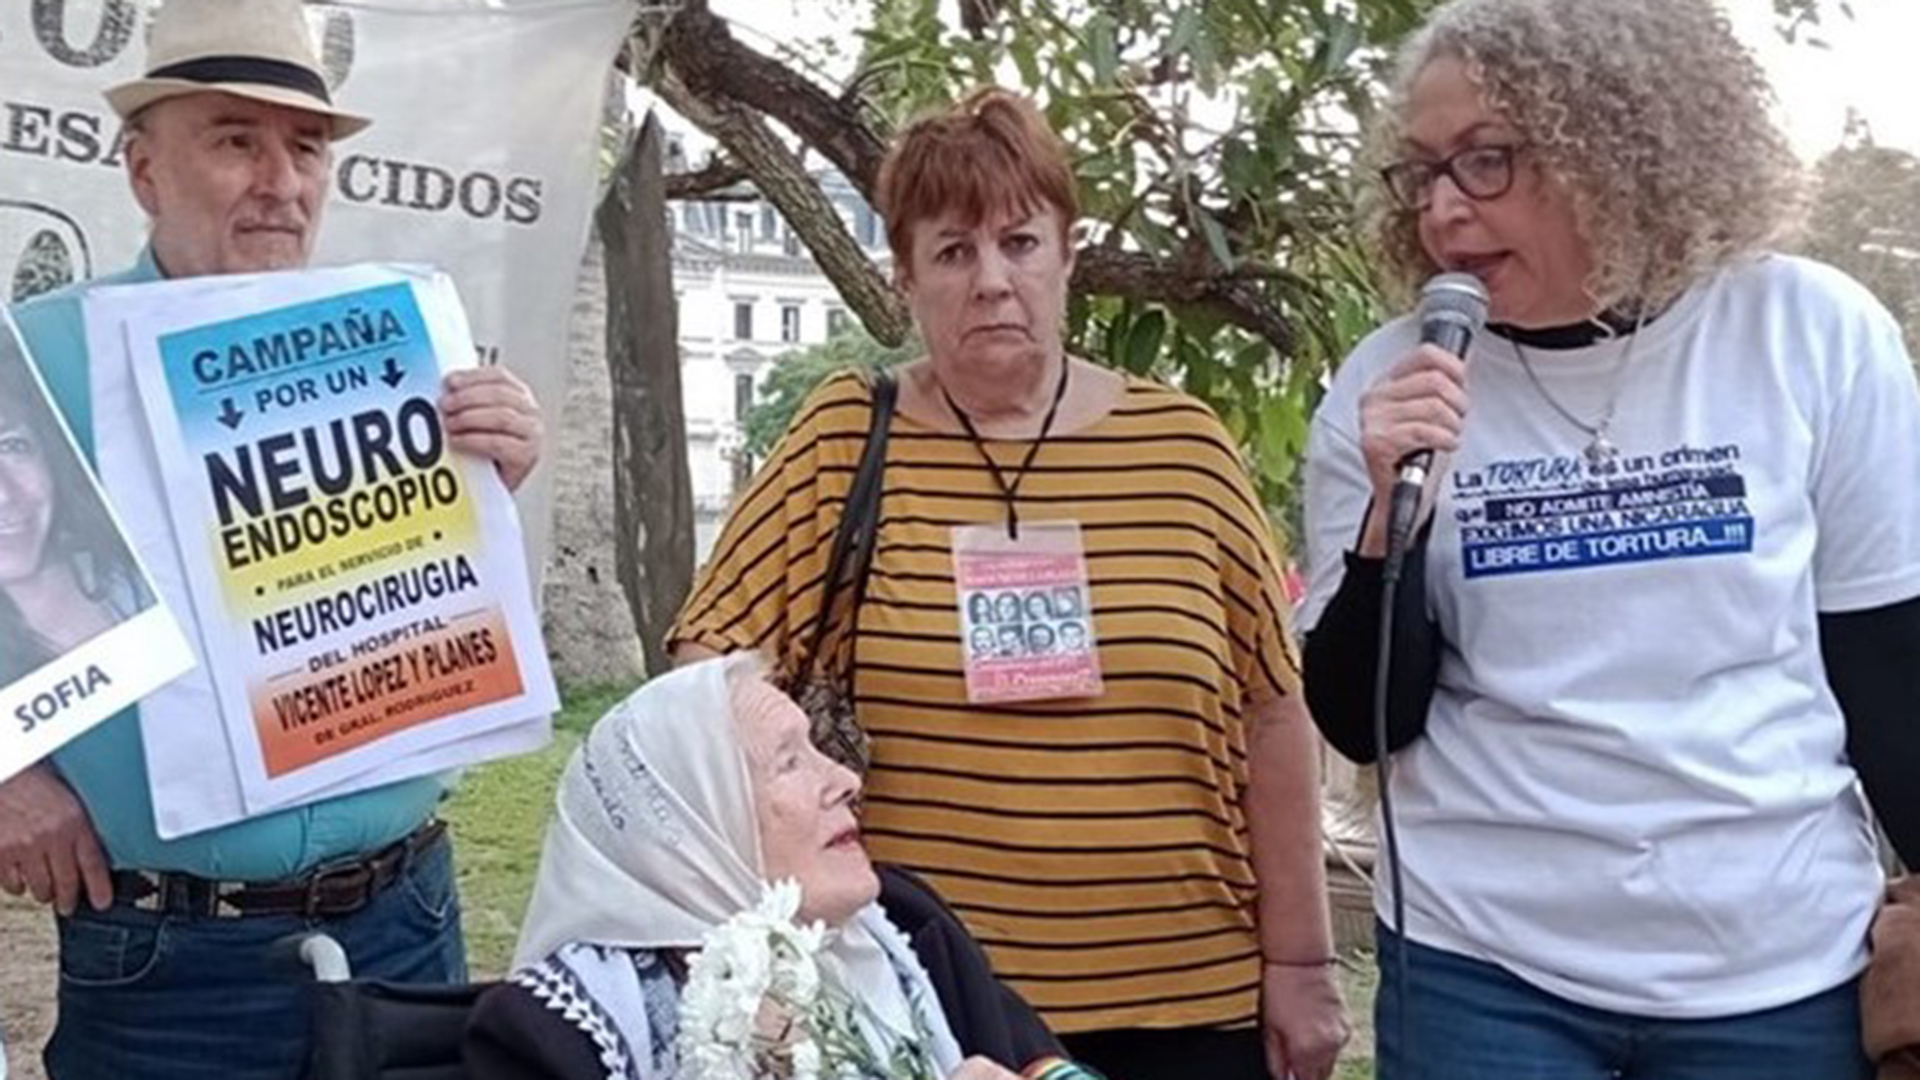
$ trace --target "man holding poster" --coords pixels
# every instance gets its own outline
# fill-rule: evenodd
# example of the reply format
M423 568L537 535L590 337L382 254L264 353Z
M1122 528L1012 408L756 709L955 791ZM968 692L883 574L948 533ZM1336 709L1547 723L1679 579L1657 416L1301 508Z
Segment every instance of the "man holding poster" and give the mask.
M316 801L181 838L160 839L136 710L127 710L0 787L0 885L17 893L30 882L61 911L59 1021L45 1058L52 1080L205 1076L279 1078L294 1075L305 1051L306 1023L299 986L267 968L267 944L286 933L317 926L343 941L360 975L410 981L461 981L466 967L449 845L433 814L447 781L433 775ZM93 396L81 304L95 287L303 267L308 260L331 178L331 144L368 123L333 107L298 0L168 0L152 24L146 77L109 91L108 100L126 123L125 162L134 194L151 221L150 246L127 272L31 302L15 312L23 338L78 442L94 453ZM451 374L437 403L446 449L490 457L509 488L524 479L537 462L541 433L536 405L522 383L497 367Z
M219 702L211 724L142 722L158 834L166 840L353 788L360 789L523 750L546 737L546 717L557 707L510 498L483 458L453 454L433 400L441 371L475 356L461 303L447 276L414 268L368 265L244 278L205 277L125 288L96 288L86 302L97 426L142 428L148 438L103 440L98 467L125 515L151 524L135 528L135 542L154 553L162 595L197 612L203 667L145 702L149 712L210 712L182 697L204 690ZM223 737L231 759L212 763L193 747ZM161 476L165 505L151 498L153 473Z

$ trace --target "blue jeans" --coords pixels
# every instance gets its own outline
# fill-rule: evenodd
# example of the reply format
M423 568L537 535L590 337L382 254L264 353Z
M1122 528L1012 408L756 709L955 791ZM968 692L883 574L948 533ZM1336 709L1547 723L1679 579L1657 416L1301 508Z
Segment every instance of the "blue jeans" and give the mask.
M1498 966L1415 943L1407 944L1407 1035L1413 1060L1403 1060L1400 1044L1399 979L1391 930L1377 926L1380 981L1375 1010L1378 1054L1377 1080L1872 1080L1873 1070L1862 1050L1857 979L1798 1002L1759 1012L1709 1019L1660 1019L1615 1013L1575 1004L1527 984Z
M402 875L362 909L345 917L312 919L274 916L217 919L144 912L119 903L103 913L84 909L59 923L60 982L58 1023L44 1055L50 1080L165 1080L216 1077L226 1080L292 1080L304 1066L308 1043L308 980L297 971L280 970L270 959L272 943L302 931L324 931L343 944L356 977L432 983L465 982L466 968L450 843L443 841L420 853Z

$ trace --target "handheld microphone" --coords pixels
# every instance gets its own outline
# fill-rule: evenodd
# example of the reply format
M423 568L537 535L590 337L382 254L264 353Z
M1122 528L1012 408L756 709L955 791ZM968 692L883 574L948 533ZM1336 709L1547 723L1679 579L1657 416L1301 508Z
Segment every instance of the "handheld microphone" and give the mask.
M1481 281L1468 273L1450 272L1435 275L1422 287L1419 311L1421 344L1432 344L1457 357L1464 357L1475 334L1482 330L1488 314L1489 294ZM1400 564L1409 543L1420 497L1432 465L1433 450L1423 448L1407 454L1398 464L1398 474L1389 505L1386 570L1397 578Z
M1484 326L1488 314L1489 296L1485 287L1478 278L1466 273L1448 272L1433 276L1422 288L1419 306L1420 343L1435 345L1451 355L1464 358L1473 338ZM1421 449L1408 454L1399 464L1400 481L1423 487L1433 456L1432 449Z

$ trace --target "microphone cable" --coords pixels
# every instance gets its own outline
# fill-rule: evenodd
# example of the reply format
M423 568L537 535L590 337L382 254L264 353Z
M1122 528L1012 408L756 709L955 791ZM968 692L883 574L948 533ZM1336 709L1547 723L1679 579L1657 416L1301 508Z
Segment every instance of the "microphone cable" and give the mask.
M1403 875L1393 806L1391 754L1389 744L1390 677L1399 586L1425 482L1427 461L1417 461L1404 467L1390 494L1386 551L1381 575L1382 593L1378 624L1377 657L1374 691L1373 727L1376 755L1375 766L1380 802L1381 839L1387 860L1391 919L1394 942L1396 1063L1405 1066L1411 1061L1407 1000L1409 989Z
M1393 804L1389 722L1390 678L1398 591L1406 554L1412 542L1418 510L1435 455L1429 448L1408 453L1397 465L1397 477L1390 491L1375 674L1373 723L1384 851L1387 860L1394 953L1397 1060L1403 1065L1412 1061L1407 1006L1409 986L1403 874ZM1470 274L1446 271L1429 279L1422 289L1419 310L1420 339L1464 360L1472 339L1484 326L1491 301L1485 284Z

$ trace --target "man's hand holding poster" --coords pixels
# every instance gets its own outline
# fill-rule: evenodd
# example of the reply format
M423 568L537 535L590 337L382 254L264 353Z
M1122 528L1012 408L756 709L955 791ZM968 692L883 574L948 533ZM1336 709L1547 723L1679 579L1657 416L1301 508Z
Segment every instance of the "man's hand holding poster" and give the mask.
M441 274L359 267L297 274L198 280L98 291L88 306L89 334L97 358L117 348L137 391L166 495L167 509L245 816L525 748L543 738L557 700L534 613L517 517L490 463L450 452L436 405L444 370L474 363L466 322L450 280ZM155 760L156 813L164 831L206 828L233 812L231 799L183 808ZM148 747L183 736L146 730Z
M139 564L23 348L11 322L0 309L0 781L10 777L191 667L193 660L186 641Z

